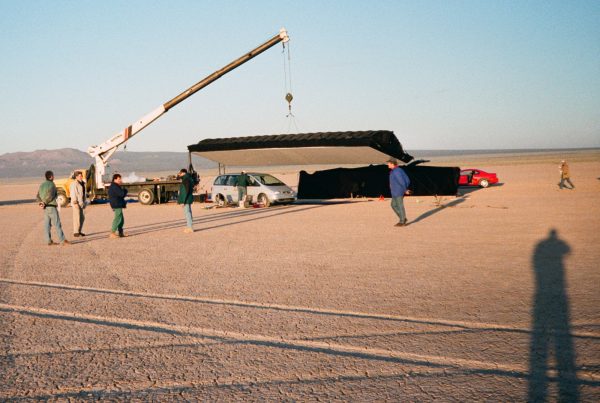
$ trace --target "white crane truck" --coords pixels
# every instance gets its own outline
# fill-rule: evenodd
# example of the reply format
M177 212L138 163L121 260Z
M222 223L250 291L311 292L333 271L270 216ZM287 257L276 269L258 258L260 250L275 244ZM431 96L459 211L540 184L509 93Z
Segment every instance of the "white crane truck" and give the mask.
M107 171L108 161L118 148L129 140L136 134L146 127L172 108L198 91L215 81L222 76L272 47L280 42L285 43L289 41L287 31L283 27L279 33L264 43L225 66L206 77L175 97L141 118L100 145L95 145L88 148L87 152L96 161L86 170L82 170L87 181L86 185L90 200L106 198L111 179ZM121 186L128 189L128 195L136 195L141 203L147 205L157 202L165 202L171 199L179 189L180 180L173 179L171 180L149 180L141 182L125 183ZM70 195L69 186L71 179L55 181L58 193L57 202L63 207L68 204ZM190 155L189 166L189 171L197 177L192 165Z

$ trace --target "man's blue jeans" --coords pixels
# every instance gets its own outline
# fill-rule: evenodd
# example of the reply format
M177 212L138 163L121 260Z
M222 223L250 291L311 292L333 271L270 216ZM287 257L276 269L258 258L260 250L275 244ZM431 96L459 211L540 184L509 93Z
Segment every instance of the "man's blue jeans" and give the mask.
M246 195L247 193L247 189L246 187L238 186L238 202L241 202Z
M403 224L407 222L406 214L404 206L403 201L404 196L401 196L397 197L392 197L391 202L391 206L394 211L398 216L400 221L399 222Z
M187 225L188 226L186 227L193 228L193 220L192 213L191 204L184 204L183 206L184 214L186 219Z
M52 206L47 206L44 210L44 227L45 231L44 233L46 242L48 243L51 242L51 228L53 224L55 226L58 237L58 240L61 244L65 239L61 224L60 218L56 207Z

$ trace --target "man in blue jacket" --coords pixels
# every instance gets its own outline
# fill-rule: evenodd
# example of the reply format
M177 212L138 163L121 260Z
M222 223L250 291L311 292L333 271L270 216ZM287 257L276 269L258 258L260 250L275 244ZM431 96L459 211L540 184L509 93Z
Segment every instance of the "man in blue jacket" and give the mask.
M407 222L406 214L403 201L404 195L409 193L408 188L410 184L410 180L402 168L398 167L397 159L390 158L387 162L388 167L391 171L389 177L391 194L392 198L391 203L392 208L399 218L399 222L394 226L405 226Z
M123 210L126 206L125 196L127 195L127 189L122 189L122 178L120 174L114 174L111 185L109 187L108 191L109 203L114 212L114 217L109 238L114 239L128 236L123 232L124 221Z

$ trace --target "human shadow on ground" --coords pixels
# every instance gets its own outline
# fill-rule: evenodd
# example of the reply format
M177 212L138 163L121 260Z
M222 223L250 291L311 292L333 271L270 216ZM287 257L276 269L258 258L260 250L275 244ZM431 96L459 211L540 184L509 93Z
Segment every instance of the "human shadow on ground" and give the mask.
M409 222L407 225L411 225L416 223L429 217L434 214L439 212L446 208L451 207L453 207L465 201L467 199L463 196L459 196L461 197L458 197L454 200L450 202L435 208L424 213L415 219Z
M459 186L458 188L457 195L460 196L467 194L473 193L477 191L479 191L485 189L479 186ZM492 185L489 185L489 188L496 187L500 187L504 186L504 183L500 182L497 183Z
M248 400L248 391L258 392L262 389L272 389L280 393L285 389L297 389L302 393L302 388L310 388L309 396L314 400L318 400L319 394L315 388L322 387L330 388L335 384L370 383L378 385L380 391L388 382L411 384L426 393L422 387L416 386L419 382L435 379L442 379L447 380L455 377L459 380L466 376L477 375L477 372L457 368L453 369L445 369L434 372L427 368L423 370L411 370L409 375L400 369L395 373L376 375L367 371L362 374L320 374L316 376L309 376L289 375L289 378L277 377L260 379L256 376L249 376L237 380L220 382L216 379L206 381L201 379L175 384L166 384L162 386L156 381L154 386L148 386L137 389L118 390L113 387L98 387L78 390L35 393L29 393L25 396L11 397L10 401L17 401L78 400L143 401L212 401L206 397L213 393L224 392L230 401L243 401ZM330 395L325 394L323 400L330 401ZM258 401L270 401L267 397ZM284 399L279 401L296 401L291 399Z
M2 393L2 385L7 385L14 384L15 380L14 374L11 370L16 366L15 358L9 354L14 348L13 337L14 339L14 323L17 319L12 315L2 312L0 315L0 393ZM10 286L7 284L0 284L0 303L8 303L11 299ZM0 275L6 275L9 271L8 267L0 267Z
M125 321L120 319L97 317L76 317L67 313L55 312L39 312L24 310L18 310L21 315L38 318L51 319L69 322L90 324L132 330L136 330L176 336L190 336L206 340L235 345L249 345L267 347L304 352L314 352L331 356L355 358L373 361L407 364L414 364L434 368L445 368L449 364L429 361L426 357L400 357L376 350L350 351L339 349L332 345L317 344L313 345L301 344L301 340L287 340L283 338L279 339L275 337L268 339L262 336L255 338L240 339L234 335L221 335L199 332L192 328L176 328L158 323L146 323L135 321ZM488 374L521 378L527 375L517 369L491 368L472 368L475 373ZM13 309L0 307L0 311L12 312Z
M482 188L480 187L460 187L457 192L457 196L459 197L464 195L469 194L482 190Z
M36 199L20 199L16 200L10 200L0 201L0 206L18 205L21 204L32 204L37 201L36 200Z
M195 225L207 224L216 221L220 221L233 218L242 218L242 220L209 226L204 226L200 228L195 228L195 232L201 232L216 228L244 223L261 219L265 219L285 214L296 213L326 206L327 205L309 205L305 206L299 206L296 208L289 206L284 206L265 209L245 209L238 211L231 211L213 214L192 219ZM125 225L125 232L130 236L135 236L160 231L177 228L185 228L186 224L185 218L167 221L134 226L129 226ZM87 235L84 239L80 238L72 243L84 243L106 238L111 232L105 231Z
M558 386L558 401L579 402L578 380L576 370L576 355L571 331L568 296L566 289L564 258L570 251L569 245L558 237L556 229L551 229L547 238L540 241L536 246L533 257L533 268L535 276L535 287L531 338L530 343L528 401L546 401L548 397L549 370L554 368L550 366L551 351L553 348L555 367L557 374L555 378Z
M355 199L349 200L336 200L314 199L299 199L293 204L298 205L329 205L346 204L350 204L360 202L370 201L374 198L369 199L367 198L360 198L358 201L356 197Z

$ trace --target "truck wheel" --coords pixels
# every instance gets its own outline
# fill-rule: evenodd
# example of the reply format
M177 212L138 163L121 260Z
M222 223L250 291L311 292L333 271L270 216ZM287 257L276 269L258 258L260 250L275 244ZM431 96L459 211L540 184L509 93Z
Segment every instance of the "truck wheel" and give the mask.
M262 193L258 195L257 200L258 203L263 205L264 207L268 207L270 206L270 202L267 196L263 193Z
M155 196L153 191L149 189L142 189L138 194L138 199L141 204L145 205L149 205L153 203L154 201Z
M57 204L61 207L65 207L68 205L69 201L69 199L64 192L60 192L60 190L57 194L56 200Z

